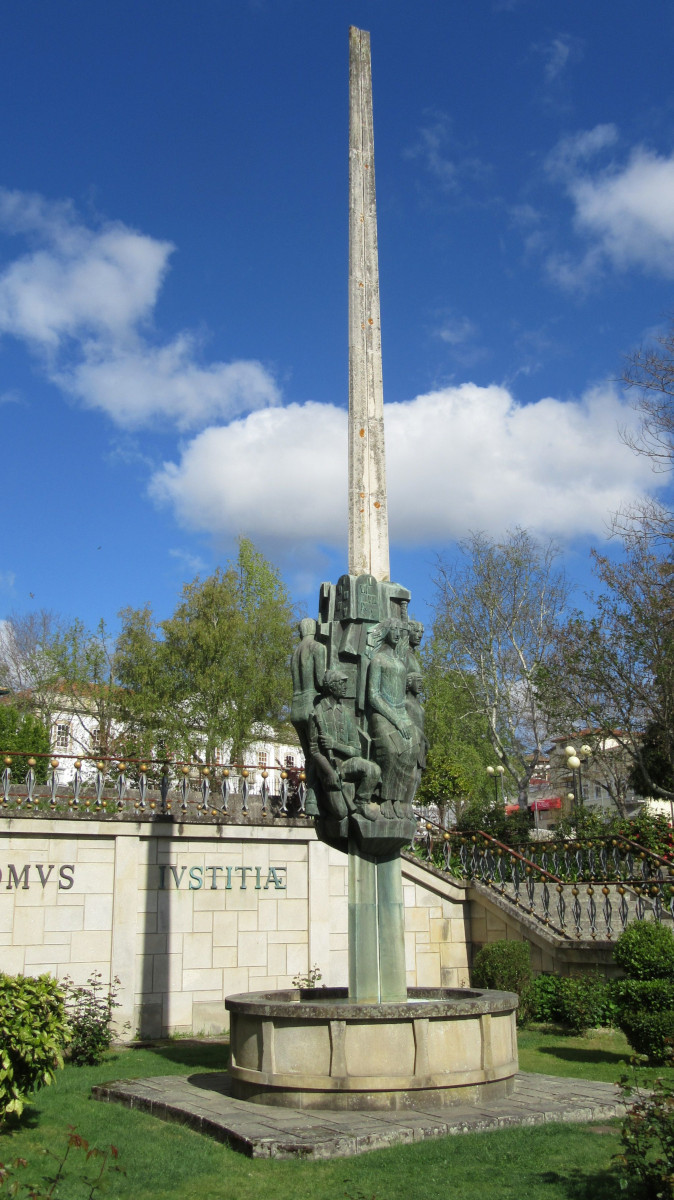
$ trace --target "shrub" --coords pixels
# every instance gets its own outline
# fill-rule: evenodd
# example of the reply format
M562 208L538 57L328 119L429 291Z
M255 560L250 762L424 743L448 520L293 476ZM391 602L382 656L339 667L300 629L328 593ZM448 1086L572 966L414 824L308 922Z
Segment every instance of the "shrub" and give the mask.
M611 995L609 982L599 975L586 975L575 977L565 977L560 980L559 1017L561 1023L575 1033L584 1033L587 1029L615 1024L617 1016L617 1009Z
M667 1038L674 1037L674 936L669 928L653 922L638 921L627 927L618 940L614 949L614 960L625 970L627 978L612 983L612 994L618 1010L617 1023L636 1052L647 1056L651 1063L664 1062Z
M667 818L663 814L654 812L645 804L633 819L622 821L618 828L619 833L624 837L637 843L645 849L651 850L664 856L671 857L674 846L671 827Z
M618 939L614 948L614 961L621 966L629 978L640 980L661 979L674 979L674 935L668 927L654 922L636 921L627 927Z
M68 976L63 981L67 1019L71 1037L68 1053L69 1060L77 1065L93 1065L98 1064L112 1043L113 1033L112 1028L113 1010L120 1006L116 999L121 981L117 976L109 987L103 986L101 972L93 972L85 985L75 985Z
M665 1062L667 1046L674 1038L674 1009L650 1013L628 1012L621 1014L620 1026L635 1052L646 1056L650 1064L657 1065Z
M526 992L531 981L530 948L528 942L501 940L482 947L475 957L472 974L472 985L479 988L486 988L514 992L521 998L517 1018L520 1023L526 1020L528 1015Z
M627 1038L636 1053L646 1055L652 1064L665 1062L666 1039L674 1037L674 979L653 979L641 980L628 978L612 981L611 990L618 1012L617 1023Z
M527 989L527 1002L530 1019L542 1023L561 1022L559 998L561 977L556 975L540 974L532 979Z
M65 1014L63 993L54 979L47 975L35 977L11 976L0 974L0 1123L10 1114L20 1115L32 1090L51 1083L57 1069L63 1067L63 1051L69 1037Z
M674 980L662 979L639 980L626 978L614 980L609 985L612 999L619 1012L634 1011L663 1012L674 1008Z
M601 976L588 974L576 977L566 977L551 975L540 975L533 979L526 996L530 1019L543 1022L557 1022L577 1034L598 1026L615 1024L618 1012L608 981Z
M622 1097L627 1100L636 1094L635 1102L628 1108L621 1130L622 1152L614 1157L630 1181L637 1184L637 1195L662 1200L674 1200L674 1123L671 1118L674 1105L674 1082L659 1077L654 1081L623 1076L620 1082ZM665 1059L672 1064L672 1047L667 1047Z

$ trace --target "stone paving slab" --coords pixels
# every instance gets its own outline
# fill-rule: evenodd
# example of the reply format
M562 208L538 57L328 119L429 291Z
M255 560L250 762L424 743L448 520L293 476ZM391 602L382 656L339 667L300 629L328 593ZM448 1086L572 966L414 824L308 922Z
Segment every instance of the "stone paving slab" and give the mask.
M229 1074L218 1072L183 1076L166 1076L106 1083L92 1088L93 1098L148 1112L161 1119L182 1123L251 1157L321 1159L352 1155L371 1150L443 1136L554 1122L585 1122L622 1117L626 1108L613 1084L519 1072L512 1096L478 1106L367 1112L302 1111L254 1104L231 1097Z

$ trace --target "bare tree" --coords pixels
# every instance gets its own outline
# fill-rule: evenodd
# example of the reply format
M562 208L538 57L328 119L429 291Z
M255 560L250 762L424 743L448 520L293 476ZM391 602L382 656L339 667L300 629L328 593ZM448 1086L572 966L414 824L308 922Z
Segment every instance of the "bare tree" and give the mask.
M478 532L459 544L463 561L455 565L441 564L436 582L438 592L433 640L448 668L458 673L475 712L484 718L494 752L515 785L521 810L527 807L529 781L540 761L550 731L537 697L537 678L554 651L569 592L563 572L555 566L558 550L552 541L542 546L527 530L515 529L499 543Z
M616 564L593 551L596 572L605 589L596 599L594 615L575 614L561 633L557 649L539 683L539 695L549 715L560 728L588 727L597 740L617 747L616 764L626 757L654 796L674 800L674 791L654 776L646 749L646 731L657 730L660 747L674 773L674 561L657 556L648 534L630 540L624 562ZM623 784L623 799L628 786Z
M623 428L620 433L624 441L635 453L649 457L655 473L670 473L674 468L674 321L666 332L655 338L650 347L642 347L626 359L621 381L634 394L633 407L640 417L638 432ZM613 529L629 546L645 538L651 543L670 544L674 536L674 513L667 503L651 497L644 498L619 510L613 520Z
M0 623L0 686L12 692L18 705L25 710L38 711L46 725L50 727L56 698L55 693L59 672L55 651L65 632L66 624L63 618L49 610L43 610L22 614L11 614Z
M69 723L73 749L78 753L108 753L111 747L119 706L113 668L113 648L102 621L95 631L88 631L80 620L69 621L47 609L31 613L12 614L0 624L0 685L13 693L13 700L21 710L36 713L48 730L52 731L58 720L77 713L78 721Z

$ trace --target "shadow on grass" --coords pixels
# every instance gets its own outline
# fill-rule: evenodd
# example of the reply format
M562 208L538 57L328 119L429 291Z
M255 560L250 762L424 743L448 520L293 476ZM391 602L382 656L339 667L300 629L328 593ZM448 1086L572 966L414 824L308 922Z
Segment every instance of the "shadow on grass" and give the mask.
M538 1046L536 1052L548 1055L552 1057L571 1062L618 1065L628 1066L628 1060L625 1055L617 1052L578 1047Z
M620 1195L620 1183L617 1173L611 1170L602 1170L595 1172L571 1171L563 1175L557 1172L545 1172L538 1177L542 1183L555 1185L563 1187L568 1200L616 1200L616 1196Z
M180 1064L190 1068L200 1068L204 1070L226 1071L229 1063L229 1046L224 1043L208 1043L177 1040L173 1042L165 1043L151 1047L152 1053L168 1061Z
M35 1129L39 1123L39 1115L29 1100L21 1115L7 1114L0 1128L0 1135L7 1136L29 1129ZM34 1103L37 1093L32 1093L32 1099Z

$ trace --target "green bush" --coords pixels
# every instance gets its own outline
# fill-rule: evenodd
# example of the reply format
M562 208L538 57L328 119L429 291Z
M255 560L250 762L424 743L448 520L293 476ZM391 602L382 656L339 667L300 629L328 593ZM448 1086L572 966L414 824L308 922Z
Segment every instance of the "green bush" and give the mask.
M599 975L588 974L582 976L566 977L551 975L540 975L533 979L526 995L526 1004L530 1019L537 1021L559 1023L575 1033L582 1033L590 1028L615 1024L618 1012L609 982Z
M674 1037L674 979L649 979L643 980L626 978L612 981L611 992L617 1011L616 1023L625 1035L636 1053L646 1055L652 1064L665 1062L666 1039Z
M619 1014L632 1011L663 1012L674 1009L674 980L666 979L655 979L643 980L626 978L613 980L609 985L612 1000Z
M621 1015L620 1026L631 1046L637 1054L646 1055L651 1066L665 1063L669 1046L674 1040L674 1009L651 1013L626 1012Z
M46 974L34 978L0 974L0 1123L10 1114L20 1115L32 1090L52 1082L57 1069L63 1067L63 1051L69 1037L62 992L56 980Z
M668 818L663 814L654 812L645 804L632 820L623 820L618 827L618 832L624 837L639 844L645 849L651 850L666 857L671 857L674 847L672 831Z
M63 981L67 1019L70 1032L70 1042L67 1053L70 1061L77 1065L94 1065L100 1062L104 1053L111 1046L113 1034L112 1028L113 1010L119 1006L117 998L120 981L117 977L109 987L103 984L100 972L93 972L85 985L75 985L68 976Z
M501 940L482 947L475 958L472 973L472 985L478 988L484 988L515 992L521 998L517 1018L520 1023L527 1019L528 1013L526 998L527 989L531 981L530 948L528 942Z
M527 1002L530 1019L537 1022L546 1023L556 1023L561 1022L559 997L561 977L556 975L540 974L532 979L527 991Z
M625 970L627 978L614 981L612 985L612 995L617 1008L617 1023L636 1052L647 1056L652 1064L664 1062L668 1039L674 1038L674 936L669 928L653 922L638 921L627 927L614 946L614 960Z
M640 980L661 979L674 979L674 935L669 928L656 922L636 921L628 926L618 939L614 948L614 960L621 967L629 978Z

